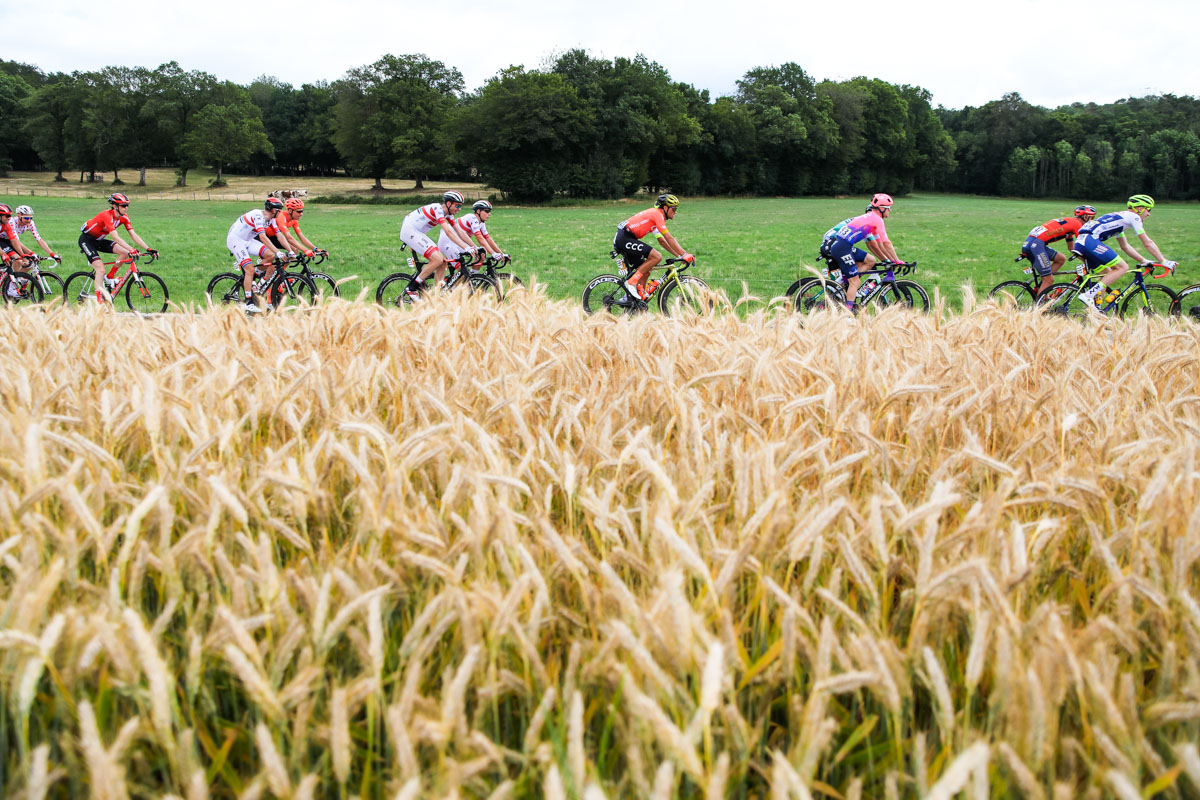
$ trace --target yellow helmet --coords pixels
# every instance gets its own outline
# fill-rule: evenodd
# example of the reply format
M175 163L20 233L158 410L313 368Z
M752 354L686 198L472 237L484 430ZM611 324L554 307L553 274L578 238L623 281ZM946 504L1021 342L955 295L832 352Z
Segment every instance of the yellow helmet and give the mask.
M678 197L672 194L662 194L657 197L656 202L656 206L660 208L677 208L680 204Z

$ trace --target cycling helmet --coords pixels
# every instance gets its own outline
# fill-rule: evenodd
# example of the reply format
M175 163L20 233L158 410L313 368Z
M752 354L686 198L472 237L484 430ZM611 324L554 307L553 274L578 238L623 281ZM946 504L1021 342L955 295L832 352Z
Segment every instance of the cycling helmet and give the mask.
M1127 207L1131 209L1139 207L1144 207L1152 210L1155 206L1155 201L1151 196L1144 194L1137 194L1132 196L1128 200Z
M1081 205L1075 208L1074 212L1074 216L1080 218L1089 219L1093 218L1097 215L1097 211L1093 206L1084 204L1086 205Z
M0 216L12 216L13 212L11 208L6 204L0 203Z
M872 198L870 208L875 208L879 209L890 208L893 206L893 198L889 195L885 193L876 193Z
M16 215L21 216L33 217L33 211L31 207L27 205L19 205L15 210Z
M443 202L452 202L461 205L465 202L462 194L456 191L446 191L443 196Z
M660 208L677 208L680 204L678 197L672 194L661 194L656 199L656 206Z
M129 205L130 201L127 195L118 192L111 194L108 198L108 203L113 204L127 206Z
M267 210L274 210L276 211L283 210L285 206L283 202L277 198L269 197L265 200L264 209Z
M473 210L476 212L484 211L491 212L493 208L491 203L485 200L480 200L473 204Z
M285 208L289 210L295 210L299 211L304 209L304 204L301 199L293 197L294 198L288 198L284 203Z

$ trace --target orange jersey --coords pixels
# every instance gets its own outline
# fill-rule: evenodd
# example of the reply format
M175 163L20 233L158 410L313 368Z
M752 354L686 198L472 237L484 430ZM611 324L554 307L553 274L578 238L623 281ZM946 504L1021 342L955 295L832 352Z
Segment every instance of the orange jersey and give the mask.
M666 216L663 210L656 207L645 210L624 221L620 226L638 239L642 238L649 233L668 233L666 226Z
M1077 237L1084 221L1075 217L1051 219L1031 231L1029 237L1035 237L1048 244L1064 239L1070 241Z
M300 231L298 220L291 219L285 212L281 212L271 220L267 222L266 231L269 236L275 236L282 230L292 229L299 233Z
M124 226L131 234L133 230L129 218L125 215L110 209L101 212L84 224L81 231L97 239L102 238L115 230L120 226Z

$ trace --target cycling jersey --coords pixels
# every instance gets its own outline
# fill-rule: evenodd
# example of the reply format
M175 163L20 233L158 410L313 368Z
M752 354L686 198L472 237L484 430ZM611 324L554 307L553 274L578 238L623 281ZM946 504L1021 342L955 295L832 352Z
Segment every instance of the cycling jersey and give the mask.
M18 235L25 233L31 233L34 239L38 241L43 240L40 235L33 220L29 219L26 223L14 217L15 233Z
M865 240L877 240L883 242L889 242L886 231L884 219L879 213L867 212L849 220L843 228L837 232L836 238L852 245Z
M267 224L264 211L260 209L254 209L235 220L228 232L227 238L243 241L255 240L259 235L266 232Z
M1145 233L1141 217L1132 210L1123 210L1102 215L1081 227L1080 236L1091 236L1101 241L1105 241L1110 238L1124 235L1125 231L1132 229L1134 233L1141 235Z
M483 235L488 235L486 224L474 213L470 213L461 218L458 218L453 221L454 226L467 237Z
M271 220L266 222L265 230L268 236L276 236L283 230L294 229L298 234L300 231L298 221L291 219L282 212L280 212Z
M636 238L641 239L651 232L657 236L668 232L666 225L666 216L663 210L656 207L645 210L622 222L617 229L626 231Z
M1076 217L1070 218L1059 218L1050 220L1031 230L1028 236L1035 238L1047 244L1064 239L1070 240L1076 238L1084 224L1082 220Z
M110 209L101 212L84 224L81 229L82 233L86 234L96 239L101 239L116 230L117 227L124 226L132 235L133 231L130 220L125 214Z
M823 234L822 239L823 243L827 242L833 238L854 219L852 218L846 218L832 227Z
M18 237L18 232L13 220L12 219L0 226L0 240L9 241L15 241Z
M402 225L402 230L407 229L417 233L424 234L447 221L453 221L453 217L448 214L441 203L434 203L419 208L411 212L406 216Z

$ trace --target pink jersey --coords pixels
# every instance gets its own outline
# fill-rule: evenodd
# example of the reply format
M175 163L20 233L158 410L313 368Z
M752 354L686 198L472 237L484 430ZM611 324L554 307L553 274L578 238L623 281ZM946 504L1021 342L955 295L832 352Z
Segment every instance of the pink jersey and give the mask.
M866 240L873 239L883 242L889 242L885 226L884 218L880 214L870 211L853 218L837 233L837 237L853 244Z

